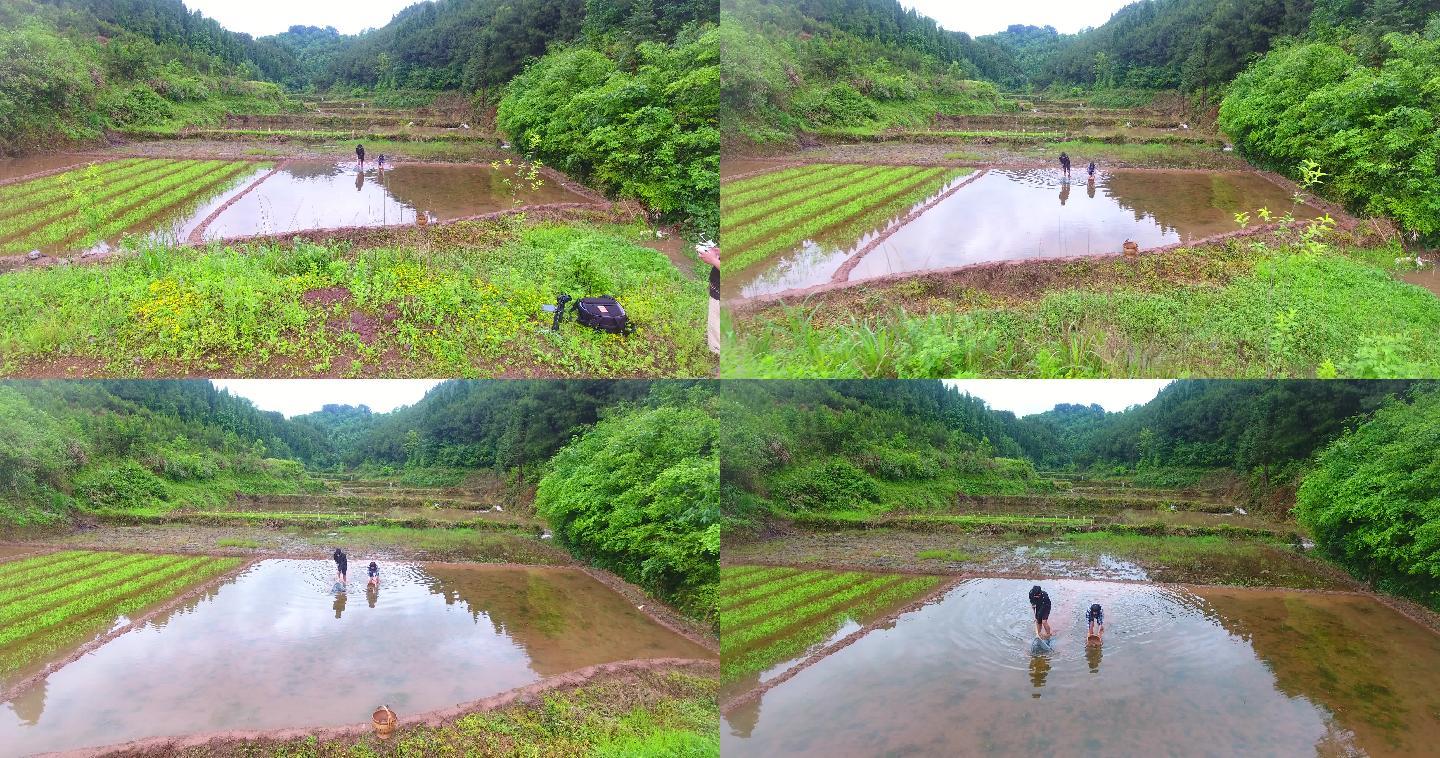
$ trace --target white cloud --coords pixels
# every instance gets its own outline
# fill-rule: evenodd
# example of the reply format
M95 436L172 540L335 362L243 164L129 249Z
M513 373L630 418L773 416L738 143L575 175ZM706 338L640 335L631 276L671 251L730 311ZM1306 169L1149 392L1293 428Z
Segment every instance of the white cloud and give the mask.
M438 384L439 380L349 380L327 379L291 380L212 380L213 386L250 400L261 410L277 411L288 417L319 411L325 404L366 405L376 412L386 412L418 402L430 388Z
M1055 27L1059 32L1069 34L1087 27L1097 27L1103 24L1118 10L1135 0L1075 0L1068 2L1057 0L1016 0L998 5L951 0L899 0L902 6L913 9L936 20L944 28L979 36L999 32L1013 24Z
M1048 379L1044 380L949 380L945 383L983 400L993 409L1010 411L1020 416L1042 413L1061 403L1086 405L1097 404L1111 412L1123 410L1129 406L1150 402L1171 380L1102 380Z

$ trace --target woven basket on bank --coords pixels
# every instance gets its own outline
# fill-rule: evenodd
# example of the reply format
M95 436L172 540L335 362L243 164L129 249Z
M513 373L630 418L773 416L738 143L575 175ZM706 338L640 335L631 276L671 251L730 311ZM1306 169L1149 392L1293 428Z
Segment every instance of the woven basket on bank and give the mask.
M382 705L373 712L372 717L372 724L379 739L384 740L388 739L392 734L395 729L397 721L397 715L386 705Z

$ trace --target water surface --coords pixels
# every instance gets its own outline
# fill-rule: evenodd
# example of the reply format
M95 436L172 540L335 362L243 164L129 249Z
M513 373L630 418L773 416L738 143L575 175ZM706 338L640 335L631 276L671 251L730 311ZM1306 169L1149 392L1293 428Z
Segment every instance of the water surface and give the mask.
M0 744L13 754L111 744L142 737L230 729L259 729L363 723L376 706L387 703L403 716L473 700L596 663L642 658L710 656L704 649L660 627L618 595L578 570L558 568L508 568L438 564L384 564L379 591L365 589L365 558L351 556L349 593L333 592L333 562L267 559L217 590L108 643L63 668L0 708Z
M66 167L81 165L88 162L95 162L96 158L88 156L65 154L43 154L38 155L10 158L0 158L0 180L10 179L39 172Z
M860 261L847 278L852 281L899 273L911 273L987 262L1120 253L1126 240L1136 242L1142 250L1239 230L1233 214L1248 211L1252 224L1261 223L1255 211L1266 207L1278 217L1291 210L1300 218L1312 218L1320 212L1307 205L1296 207L1284 189L1255 174L1233 172L1102 170L1092 182L1078 163L1072 180L1064 183L1057 169L992 170L898 229ZM860 240L808 240L802 249L726 278L732 295L750 297L827 283L848 258L871 241L878 229Z
M208 240L260 234L273 234L315 229L412 224L422 215L428 221L451 220L525 205L565 202L586 202L584 198L545 177L539 189L515 175L514 169L467 165L398 164L381 171L372 159L360 170L356 162L298 161L290 163L218 216L204 232Z
M725 755L1166 755L1181 756L1420 755L1440 741L1440 692L1425 683L1440 681L1440 637L1366 596L1262 590L1198 588L1181 592L1156 586L1071 580L1044 582L1054 602L1052 649L1037 648L1025 594L1030 581L988 579L965 582L938 602L901 617L892 628L875 631L727 716L721 734ZM1102 649L1084 645L1084 610L1093 602L1104 604L1110 629Z

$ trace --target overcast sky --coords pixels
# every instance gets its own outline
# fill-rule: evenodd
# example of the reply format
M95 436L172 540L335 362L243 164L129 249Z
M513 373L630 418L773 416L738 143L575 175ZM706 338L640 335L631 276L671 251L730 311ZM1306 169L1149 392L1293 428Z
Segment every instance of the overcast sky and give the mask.
M1085 27L1098 27L1107 21L1113 13L1135 0L1072 0L1068 2L1057 0L1012 0L997 5L969 0L899 0L902 6L913 9L936 20L944 28L977 36L999 32L1013 24L1054 27L1061 33L1074 33Z
M285 32L291 25L333 26L343 34L355 34L367 28L378 28L388 23L399 10L414 4L419 0L281 0L184 0L189 10L198 10L208 17L215 19L231 31L248 33L257 37Z
M278 411L288 417L319 411L325 404L366 405L376 412L389 412L399 407L416 403L439 380L348 380L314 379L310 380L211 380L214 386L250 400L259 408L266 411Z
M1171 380L1092 380L1056 379L1052 380L949 380L945 382L983 400L993 409L1010 411L1022 416L1045 412L1062 403L1087 405L1098 404L1108 411L1120 411L1130 406L1150 402Z

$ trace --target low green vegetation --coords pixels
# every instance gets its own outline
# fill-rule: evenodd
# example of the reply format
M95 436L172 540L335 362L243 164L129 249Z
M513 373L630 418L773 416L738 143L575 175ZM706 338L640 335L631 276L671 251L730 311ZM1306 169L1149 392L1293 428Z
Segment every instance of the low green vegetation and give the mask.
M571 689L558 690L496 710L469 714L441 726L420 726L403 729L391 743L380 743L371 736L341 739L298 738L285 742L230 745L225 750L227 755L286 758L353 758L392 755L519 755L541 758L567 758L581 754L601 758L718 758L720 752L716 716L716 679L679 670L594 682ZM183 756L205 756L214 754L205 748L179 752Z
M263 545L257 540L246 538L221 538L216 541L217 547L223 547L253 549L260 549Z
M1296 510L1299 521L1311 529L1319 548L1347 570L1387 591L1417 599L1436 611L1440 608L1440 462L1433 453L1440 440L1440 391L1416 391L1412 397L1394 400L1322 451L1300 485Z
M1314 161L1332 174L1326 181L1326 192L1364 213L1392 218L1408 231L1440 241L1440 114L1440 93L1431 85L1440 73L1440 23L1432 22L1427 37L1395 33L1384 36L1367 60L1350 45L1321 42L1291 45L1272 52L1244 71L1231 85L1220 111L1220 124L1244 155L1263 165L1288 172L1304 161Z
M892 126L925 126L938 114L954 115L992 113L1006 106L994 84L977 80L977 71L967 58L971 38L941 30L933 20L900 9L829 1L809 4L803 9L773 0L741 0L726 4L721 14L723 128L727 139L734 143L762 144L793 143L798 132L834 129L881 131Z
M6 61L5 75L0 78L0 154L27 149L54 149L66 143L95 142L109 130L140 127L173 129L192 124L219 124L230 113L277 113L297 107L276 84L259 81L254 61L264 55L251 38L226 31L212 20L192 16L181 3L137 2L112 15L109 8L26 0L9 0L0 7L0 60Z
M88 248L103 240L115 239L126 231L145 232L153 229L161 218L180 218L197 205L233 188L241 179L269 166L250 162L167 160L155 159L103 163L1 188L0 201L0 255L21 253L36 249L58 251Z
M930 196L955 179L971 172L967 169L814 164L726 183L720 198L725 219L721 230L727 254L722 258L722 272L733 272L796 248L805 240L819 238L852 241L890 221L901 211Z
M957 506L959 495L1014 495L1055 490L1054 482L1039 476L1030 462L1020 459L1022 448L1006 435L1003 420L991 414L980 400L927 383L874 381L866 382L726 382L721 392L722 446L725 452L720 476L726 515L737 527L770 517L823 517L851 511L863 519L898 509L912 512L947 511Z
M726 567L721 569L723 596L719 617L722 636L722 682L730 683L751 677L780 663L796 660L832 638L848 622L863 625L938 587L942 580L937 577L916 577L855 572L809 571L787 568Z
M240 565L240 559L70 551L19 560L6 564L7 587L0 591L0 682L19 672L35 669L38 665L114 627L119 618L132 616Z
M602 50L580 46L558 49L535 62L510 83L498 107L496 123L522 151L618 197L637 200L667 220L685 222L694 234L712 238L718 229L719 159L720 135L717 122L720 57L719 35L712 25L696 25L683 31L670 43L645 41L633 48L631 61L618 61Z
M1063 289L1011 304L972 290L967 297L929 298L924 280L886 287L902 305L864 315L827 315L827 303L769 308L733 321L723 348L723 374L728 377L1122 377L1204 375L1231 377L1334 377L1379 378L1440 373L1440 345L1428 337L1440 328L1440 301L1430 292L1396 280L1388 269L1399 248L1316 252L1309 246L1238 245L1197 273L1204 286L1168 281L1126 262L1097 263L1096 268L1123 267L1122 280L1103 289ZM1231 267L1230 255L1245 255Z
M933 549L920 551L916 553L916 558L920 560L934 560L961 563L970 561L974 558L970 554L960 550L946 549Z
M570 560L566 554L534 539L532 535L507 531L456 529L416 528L374 525L340 527L336 536L317 537L317 541L332 542L348 550L398 548L416 552L434 560L455 560L459 561L537 565L565 565Z
M644 405L613 412L561 451L550 462L536 494L536 510L551 524L559 541L575 553L642 586L697 618L714 621L717 590L720 532L718 495L716 488L719 466L714 393L707 386L658 387Z
M443 376L532 375L640 376L709 374L711 358L703 340L704 288L684 278L662 253L629 242L620 230L579 224L529 223L514 217L493 222L468 222L421 232L397 231L394 244L363 248L346 242L222 245L196 249L149 243L104 266L72 266L7 273L0 297L0 370L13 374L28 364L74 361L107 375L218 373L237 375ZM550 316L541 309L559 293L617 296L639 329L631 336L606 335L569 322L559 333L549 332Z

